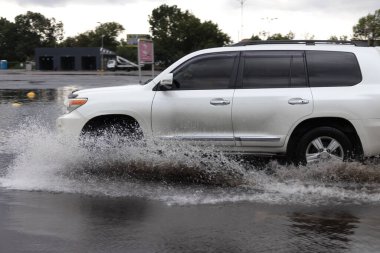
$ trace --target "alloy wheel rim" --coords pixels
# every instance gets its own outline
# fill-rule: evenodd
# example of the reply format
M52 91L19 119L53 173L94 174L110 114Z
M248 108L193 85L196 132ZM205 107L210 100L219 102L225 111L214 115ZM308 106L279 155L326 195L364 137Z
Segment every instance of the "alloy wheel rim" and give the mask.
M326 136L322 136L316 138L309 143L306 149L306 153L305 154L306 158L306 162L309 164L318 162L331 160L338 161L343 161L344 157L344 151L342 145L335 139L331 137Z

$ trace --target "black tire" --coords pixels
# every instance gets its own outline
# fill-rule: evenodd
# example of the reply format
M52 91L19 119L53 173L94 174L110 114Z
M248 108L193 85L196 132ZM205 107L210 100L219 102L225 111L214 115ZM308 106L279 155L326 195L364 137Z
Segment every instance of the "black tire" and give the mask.
M331 127L318 127L313 129L302 136L299 140L293 153L292 159L294 163L298 165L300 164L304 165L330 159L342 160L344 161L353 156L353 145L351 141L345 133L335 128ZM329 150L330 147L335 150ZM308 153L308 160L306 157ZM318 151L317 145L319 147Z

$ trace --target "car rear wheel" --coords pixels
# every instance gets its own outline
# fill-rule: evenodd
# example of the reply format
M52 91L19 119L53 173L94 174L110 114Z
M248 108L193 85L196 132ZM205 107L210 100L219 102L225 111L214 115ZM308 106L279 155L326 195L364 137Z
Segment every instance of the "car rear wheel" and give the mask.
M301 137L295 151L295 156L293 160L298 164L312 164L324 161L343 161L348 159L352 155L353 147L352 143L345 133L335 128L329 127L319 127L312 130Z

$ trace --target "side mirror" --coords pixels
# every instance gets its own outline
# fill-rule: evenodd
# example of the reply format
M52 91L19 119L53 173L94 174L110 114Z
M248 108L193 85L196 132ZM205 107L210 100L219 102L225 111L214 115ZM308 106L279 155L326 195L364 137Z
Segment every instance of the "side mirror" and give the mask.
M170 73L166 74L160 82L160 89L163 90L171 90L173 87L173 73Z

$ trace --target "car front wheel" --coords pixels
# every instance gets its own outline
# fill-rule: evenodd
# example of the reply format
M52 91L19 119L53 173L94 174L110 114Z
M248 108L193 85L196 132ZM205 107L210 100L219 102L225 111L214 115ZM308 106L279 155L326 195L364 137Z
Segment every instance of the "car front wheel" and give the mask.
M81 136L81 140L84 146L92 148L98 146L98 145L114 147L131 146L135 146L143 142L143 133L137 122L131 122L127 120L107 119L108 120L101 121L94 125L86 125L82 132Z

